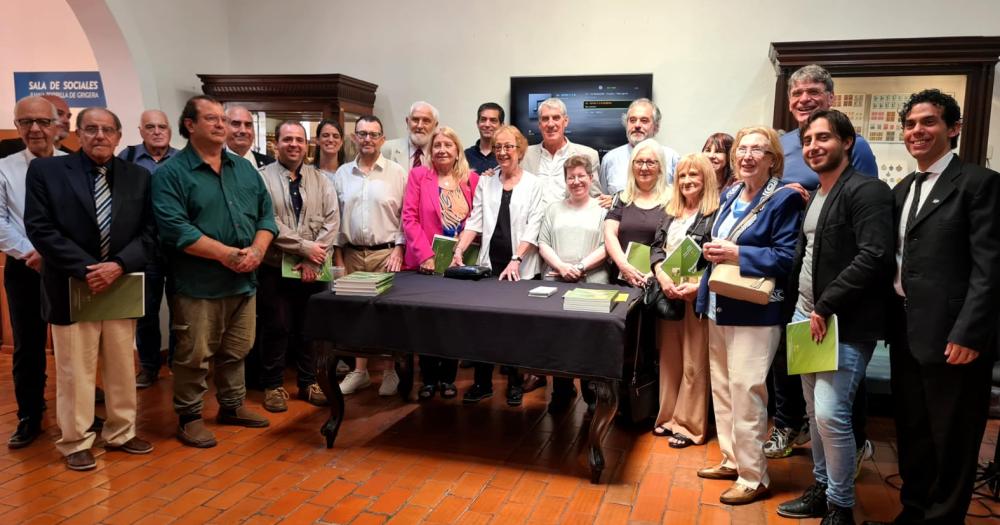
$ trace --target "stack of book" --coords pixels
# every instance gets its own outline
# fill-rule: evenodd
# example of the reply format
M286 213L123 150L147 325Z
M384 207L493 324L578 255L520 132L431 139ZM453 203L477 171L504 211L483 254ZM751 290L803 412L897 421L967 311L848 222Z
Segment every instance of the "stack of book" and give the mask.
M391 288L394 274L390 272L366 272L358 271L337 279L334 283L334 291L336 295L355 296L376 296L381 294Z
M581 311L588 312L609 313L614 306L615 300L619 292L616 290L602 290L592 289L576 288L564 294L564 300L563 309L569 311Z

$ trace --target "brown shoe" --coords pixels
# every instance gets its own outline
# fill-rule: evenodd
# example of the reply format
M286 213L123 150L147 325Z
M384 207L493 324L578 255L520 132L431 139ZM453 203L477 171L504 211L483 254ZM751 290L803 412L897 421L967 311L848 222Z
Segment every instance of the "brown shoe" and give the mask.
M701 469L697 472L697 476L704 479L725 480L732 480L734 481L738 479L738 474L737 470L723 465L723 463L715 466Z
M199 418L179 427L177 436L180 441L186 445L198 448L208 448L216 446L217 443L213 433L207 429L203 419Z
M109 450L120 450L132 454L141 455L150 453L154 448L152 444L138 437L134 437L120 445L112 445L108 444L104 447Z
M89 449L76 452L65 457L67 467L72 470L80 471L93 470L96 466L96 462L94 457Z
M287 403L286 401L289 397L288 392L282 387L280 386L274 389L266 388L264 392L265 398L262 406L269 412L283 412L287 411Z
M545 375L540 376L533 374L526 374L523 381L522 392L527 393L547 385L547 379Z
M767 486L760 484L755 488L751 488L738 482L721 494L719 502L730 505L742 505L751 503L760 499L766 498L769 494L769 490Z
M242 405L235 409L230 409L220 408L217 418L218 424L240 426L252 428L263 428L269 426L269 420Z
M320 387L317 383L314 383L304 388L300 387L298 392L299 398L308 402L316 406L326 406L329 404L326 396Z

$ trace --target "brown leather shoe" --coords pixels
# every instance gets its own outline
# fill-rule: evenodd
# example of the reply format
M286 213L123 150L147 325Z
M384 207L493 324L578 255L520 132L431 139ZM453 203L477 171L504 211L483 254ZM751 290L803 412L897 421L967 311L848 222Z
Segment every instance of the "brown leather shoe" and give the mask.
M179 427L177 436L180 441L186 445L198 448L208 448L216 446L217 443L213 433L207 429L203 419L199 418Z
M217 418L218 424L240 426L252 428L263 428L269 426L269 420L242 405L235 409L230 409L220 408Z
M697 472L697 476L704 479L725 480L732 480L734 481L738 479L738 474L737 470L723 465L723 463L715 466L701 469Z
M65 457L67 467L72 470L80 471L93 470L96 466L96 461L89 449L76 452Z
M147 454L151 452L154 448L152 444L138 437L134 437L120 445L112 445L108 444L104 447L109 450L118 450L137 455Z
M730 505L742 505L751 503L760 499L766 498L769 494L769 490L767 486L760 484L755 488L751 488L738 482L721 494L719 502Z

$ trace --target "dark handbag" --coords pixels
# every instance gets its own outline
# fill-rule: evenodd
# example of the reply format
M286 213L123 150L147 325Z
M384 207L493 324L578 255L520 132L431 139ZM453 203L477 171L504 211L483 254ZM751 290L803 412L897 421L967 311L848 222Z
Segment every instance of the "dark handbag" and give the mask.
M446 269L443 277L464 280L479 280L483 278L489 277L492 275L490 267L480 266L458 266Z
M628 381L624 388L627 401L620 408L621 414L636 423L656 417L659 410L659 377L658 350L655 345L655 327L652 319L645 310L641 315L636 331L636 336L635 354L626 362L625 375Z
M643 295L643 304L648 312L652 313L661 319L677 321L684 318L686 306L684 300L678 299L671 299L665 296L659 283L655 277L650 277L647 281Z

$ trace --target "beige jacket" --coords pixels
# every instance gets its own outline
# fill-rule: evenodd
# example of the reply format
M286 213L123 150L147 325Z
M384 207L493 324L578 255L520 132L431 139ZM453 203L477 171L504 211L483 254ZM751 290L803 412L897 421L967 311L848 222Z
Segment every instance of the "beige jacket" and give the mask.
M333 184L313 166L304 164L300 170L300 192L303 202L300 217L296 218L289 192L289 171L279 162L274 162L259 170L272 200L278 233L270 245L264 258L264 262L272 266L281 267L282 252L305 257L317 242L325 244L329 253L332 253L332 246L339 233L340 225L340 218L337 195Z

